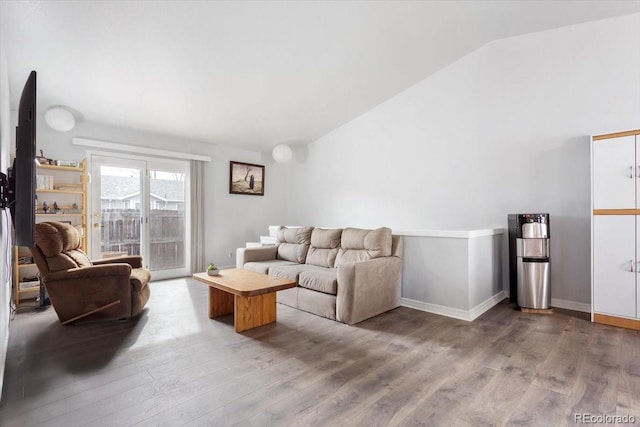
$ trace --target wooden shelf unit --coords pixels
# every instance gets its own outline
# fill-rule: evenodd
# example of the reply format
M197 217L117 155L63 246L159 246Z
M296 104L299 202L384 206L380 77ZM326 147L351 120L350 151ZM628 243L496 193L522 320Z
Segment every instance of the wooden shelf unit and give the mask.
M88 206L87 199L87 187L88 183L87 160L83 159L78 167L47 165L38 165L36 174L41 175L47 175L52 176L53 188L36 188L36 193L38 198L36 206L36 222L49 221L62 221L69 222L81 231L81 244L83 248L87 249L87 238L88 232L85 212ZM13 277L14 295L14 301L16 305L20 304L21 300L35 298L39 291L39 287L27 289L21 289L22 279L32 277L38 274L37 264L31 263L19 264L19 258L25 256L31 257L29 249L25 247L15 247L14 254L14 273ZM53 209L53 203L57 202L63 213L47 212L42 212L42 202L47 202L49 209ZM74 202L78 205L78 212L64 212L70 209Z

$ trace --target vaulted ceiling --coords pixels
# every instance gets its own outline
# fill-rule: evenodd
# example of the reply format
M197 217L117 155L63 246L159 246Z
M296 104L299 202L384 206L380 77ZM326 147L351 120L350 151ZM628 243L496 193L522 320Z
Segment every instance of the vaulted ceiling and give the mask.
M71 107L77 119L175 136L182 138L259 150L268 149L279 143L308 143L327 133L492 40L632 13L640 12L640 1L268 1L217 2L196 1L0 1L0 33L9 72L12 106L15 110L22 87L31 69L38 71L38 107L43 113L51 104Z

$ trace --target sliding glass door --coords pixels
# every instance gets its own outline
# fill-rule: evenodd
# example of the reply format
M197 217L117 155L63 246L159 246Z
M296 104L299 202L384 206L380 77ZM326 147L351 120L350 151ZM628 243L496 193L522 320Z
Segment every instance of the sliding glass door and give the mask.
M190 230L189 221L189 164L185 161L154 159L146 159L138 157L118 157L102 154L91 154L91 163L91 257L96 258L125 255L142 255L146 267L150 269L154 280L188 275L190 262L189 243Z

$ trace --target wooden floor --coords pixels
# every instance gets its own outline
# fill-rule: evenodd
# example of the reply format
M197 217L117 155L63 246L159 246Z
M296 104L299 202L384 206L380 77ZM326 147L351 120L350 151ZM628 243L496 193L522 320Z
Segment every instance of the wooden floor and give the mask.
M152 283L152 295L145 311L136 321L60 326L52 309L41 311L22 309L12 322L0 416L1 426L118 426L141 425L184 426L218 425L257 426L315 425L332 426L436 425L455 426L516 425L573 425L576 414L633 416L640 425L640 332L593 324L583 314L557 310L551 315L522 314L504 301L471 324L402 307L351 327L278 304L278 323L236 335L230 315L216 321L207 318L207 287L190 279Z

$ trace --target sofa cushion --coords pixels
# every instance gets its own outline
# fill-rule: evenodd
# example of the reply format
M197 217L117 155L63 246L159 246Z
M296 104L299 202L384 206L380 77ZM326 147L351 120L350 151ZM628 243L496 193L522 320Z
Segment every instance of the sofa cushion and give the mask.
M326 268L316 266L312 265L302 264L293 264L291 265L275 265L269 269L269 275L284 278L290 279L298 281L299 276L302 272L321 271L326 270Z
M316 271L304 271L299 274L298 285L305 288L333 295L337 295L337 270L333 268L326 268Z
M308 227L290 228L284 227L277 231L277 237L278 250L277 254L278 258L292 262L303 263L305 262L310 243L313 227L306 226Z
M299 287L298 286L297 305L298 309L305 311L334 320L337 320L336 309L336 296Z
M311 234L311 242L306 259L306 264L314 265L324 267L333 268L340 244L342 232L342 229L326 229L314 228Z
M258 261L245 263L243 267L244 269L263 274L268 274L271 267L275 266L294 265L298 265L297 263L289 261L281 260L271 260L267 261Z
M343 230L341 238L341 246L337 255L335 265L338 266L346 263L355 262L359 262L391 255L392 236L391 229L383 227L374 230L370 230L353 228L347 228Z
M298 291L299 287L290 288L276 292L276 300L278 303L287 305L294 308L297 308Z

